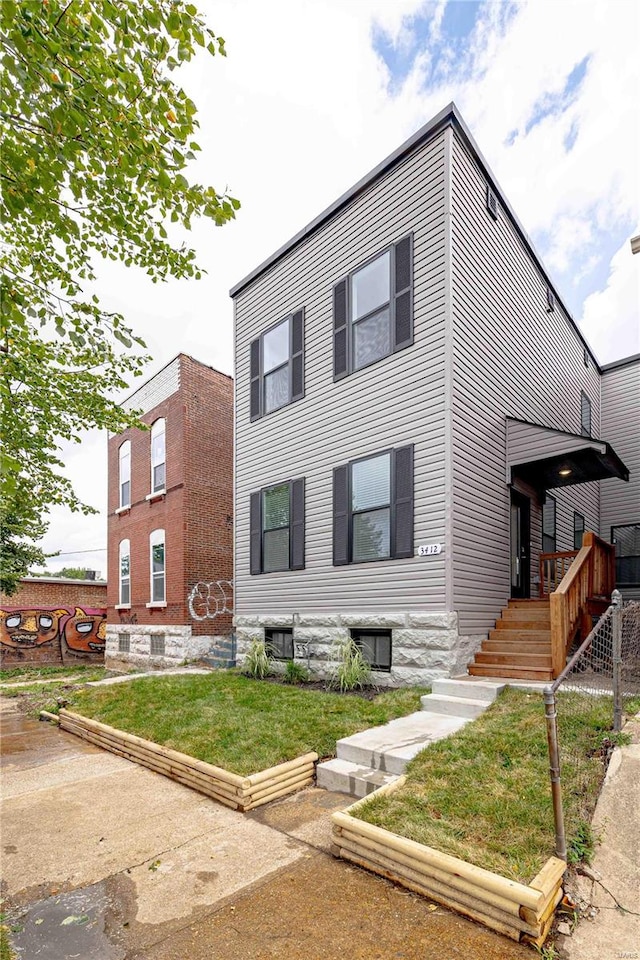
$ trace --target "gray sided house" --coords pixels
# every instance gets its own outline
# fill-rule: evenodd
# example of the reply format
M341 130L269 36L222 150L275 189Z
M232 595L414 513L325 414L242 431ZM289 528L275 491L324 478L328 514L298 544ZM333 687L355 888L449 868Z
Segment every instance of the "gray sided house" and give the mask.
M281 659L299 658L321 676L331 668L332 642L352 635L373 665L378 683L401 684L463 673L510 600L526 605L552 589L590 531L607 538L615 527L639 554L638 439L640 384L637 360L602 370L568 313L454 105L449 106L231 291L235 306L236 407L235 412L235 622L240 656L253 637L265 637ZM518 675L497 669L504 659L478 666L478 673ZM524 675L547 677L535 655Z

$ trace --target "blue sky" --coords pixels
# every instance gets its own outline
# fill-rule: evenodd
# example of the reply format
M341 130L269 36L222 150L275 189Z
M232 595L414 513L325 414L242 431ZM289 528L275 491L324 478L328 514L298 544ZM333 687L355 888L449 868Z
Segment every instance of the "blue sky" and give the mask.
M640 232L640 156L637 99L640 88L640 5L629 0L523 0L488 3L451 0L220 0L199 3L213 29L226 38L228 59L200 57L182 73L182 84L199 107L201 154L194 177L237 195L243 204L237 222L218 231L198 222L189 237L207 274L200 283L175 282L154 286L144 276L110 263L102 265L97 289L107 309L121 310L147 342L153 358L147 377L182 350L229 374L233 371L231 286L273 252L452 100L456 103L511 206L536 247L567 306L602 362L640 351L639 290L640 256L631 257L628 238ZM80 519L62 510L54 511L45 549L66 551L50 568L82 563L106 572L106 436L91 432L61 452L80 496L100 509L98 517Z

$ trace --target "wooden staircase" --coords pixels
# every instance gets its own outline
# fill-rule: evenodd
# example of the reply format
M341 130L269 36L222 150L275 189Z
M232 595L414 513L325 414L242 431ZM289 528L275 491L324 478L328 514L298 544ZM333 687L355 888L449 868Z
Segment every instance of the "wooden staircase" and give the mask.
M548 598L531 600L520 599L509 601L508 605L502 612L487 640L483 640L481 648L468 668L469 674L475 676L547 681L553 680L552 663L550 603Z

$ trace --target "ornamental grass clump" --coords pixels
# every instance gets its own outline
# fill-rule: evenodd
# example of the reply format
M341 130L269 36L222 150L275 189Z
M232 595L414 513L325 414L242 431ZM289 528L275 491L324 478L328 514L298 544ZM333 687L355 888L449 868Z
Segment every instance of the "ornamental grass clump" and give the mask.
M248 652L244 660L242 672L255 679L263 680L272 672L271 667L271 660L264 640L257 638L253 638Z
M351 637L337 643L333 658L339 662L332 672L329 683L329 688L336 688L343 693L367 688L373 686L373 680L370 666L364 658L361 651Z

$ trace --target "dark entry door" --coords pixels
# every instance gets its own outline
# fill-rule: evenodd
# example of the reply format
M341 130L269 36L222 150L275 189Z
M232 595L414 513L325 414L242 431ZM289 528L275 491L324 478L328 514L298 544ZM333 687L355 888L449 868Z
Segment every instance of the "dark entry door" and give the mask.
M517 491L511 489L510 563L511 571L511 598L530 598L530 499Z

